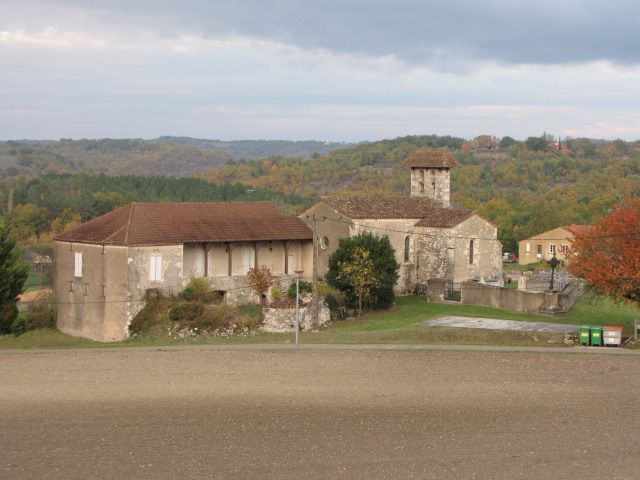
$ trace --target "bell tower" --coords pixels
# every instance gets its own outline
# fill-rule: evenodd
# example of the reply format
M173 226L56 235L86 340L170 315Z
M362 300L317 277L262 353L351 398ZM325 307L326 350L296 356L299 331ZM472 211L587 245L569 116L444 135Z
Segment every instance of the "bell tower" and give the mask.
M411 172L411 196L426 197L431 199L446 208L450 207L450 170L459 165L454 155L447 148L420 148L411 153L404 163L404 166L409 167Z

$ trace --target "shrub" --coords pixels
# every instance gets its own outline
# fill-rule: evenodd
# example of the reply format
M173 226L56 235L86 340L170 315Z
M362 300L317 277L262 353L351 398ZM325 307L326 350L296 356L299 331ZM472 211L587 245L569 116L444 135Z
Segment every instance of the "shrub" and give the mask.
M205 313L205 308L203 303L193 301L195 302L188 302L180 303L169 310L169 317L172 321L184 323L196 323Z
M338 309L340 307L340 303L336 297L331 293L329 293L324 296L324 301L325 305L329 308L330 311L334 311Z
M308 282L304 281L299 281L299 295L307 294L311 294L313 289L312 284ZM296 283L294 282L288 287L287 294L289 298L296 298Z
M282 297L283 293L281 289L277 286L273 286L271 290L271 297L272 301L276 302L277 301Z
M11 327L11 331L15 336L19 336L27 331L27 324L26 319L24 316L20 315L12 322Z
M166 312L172 300L163 298L161 295L155 296L153 292L148 292L146 303L142 309L133 319L129 327L130 333L141 333L149 330L156 324L160 322L162 314Z
M40 297L37 301L28 304L26 315L26 329L29 330L45 328L54 328L56 324L55 298L52 293L43 297Z
M202 278L197 278L193 277L180 295L180 297L188 301L198 301L206 303L217 303L221 301L221 296L216 292L210 291L210 286L206 279Z

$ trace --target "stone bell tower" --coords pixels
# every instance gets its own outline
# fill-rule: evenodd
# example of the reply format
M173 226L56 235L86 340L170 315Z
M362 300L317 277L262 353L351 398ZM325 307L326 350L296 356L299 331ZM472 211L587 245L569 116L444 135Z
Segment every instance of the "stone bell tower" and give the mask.
M404 166L409 167L411 171L411 196L426 197L436 201L444 207L450 207L450 170L459 165L454 155L447 148L421 148L412 152L404 162Z

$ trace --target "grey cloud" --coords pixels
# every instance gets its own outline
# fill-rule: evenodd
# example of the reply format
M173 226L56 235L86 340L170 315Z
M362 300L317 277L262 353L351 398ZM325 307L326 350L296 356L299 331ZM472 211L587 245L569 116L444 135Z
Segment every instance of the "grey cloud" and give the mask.
M462 0L445 2L433 1L336 0L312 1L221 0L217 1L193 0L174 1L166 0L56 0L8 1L10 11L42 11L42 15L31 16L31 22L38 23L76 21L95 29L142 29L163 35L198 34L214 37L236 34L260 38L308 49L324 49L337 53L373 56L392 55L407 62L420 64L491 60L507 63L553 64L605 60L625 64L640 63L639 9L635 1L568 0L555 2L544 0L524 2L509 0L468 1Z

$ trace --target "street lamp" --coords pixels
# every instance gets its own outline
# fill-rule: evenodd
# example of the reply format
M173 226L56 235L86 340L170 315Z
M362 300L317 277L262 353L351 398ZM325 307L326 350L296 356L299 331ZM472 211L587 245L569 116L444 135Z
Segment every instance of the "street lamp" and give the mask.
M300 275L304 272L301 270L295 270L296 280L296 299L295 322L295 343L297 349L299 346L299 289L299 281Z
M552 258L552 259L548 261L548 263L551 268L550 290L551 291L555 290L554 289L554 280L555 270L559 263L559 261L556 257L555 251Z

